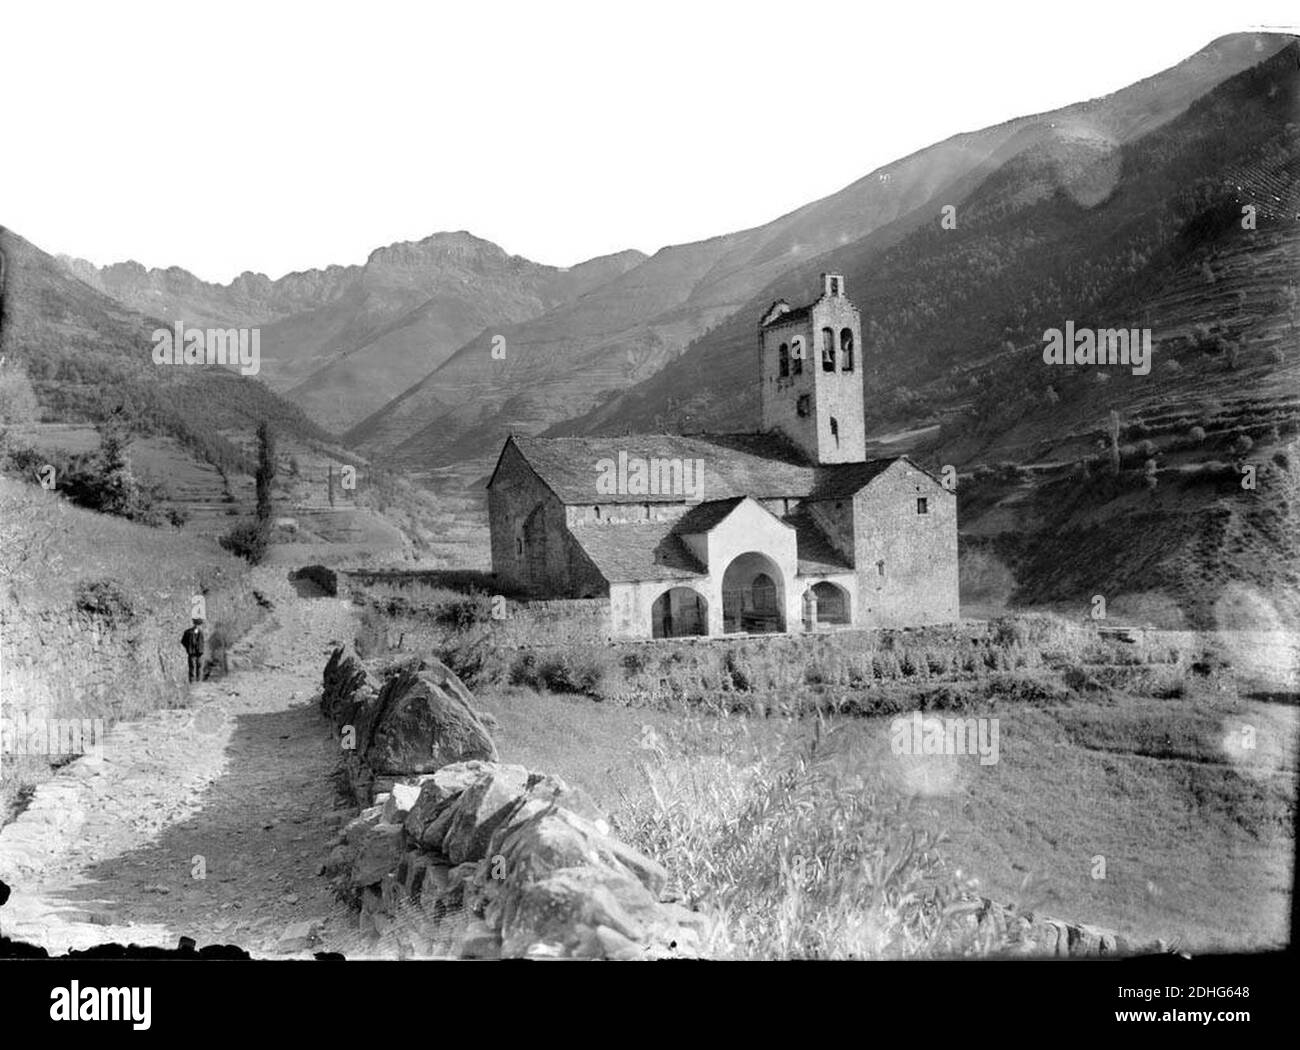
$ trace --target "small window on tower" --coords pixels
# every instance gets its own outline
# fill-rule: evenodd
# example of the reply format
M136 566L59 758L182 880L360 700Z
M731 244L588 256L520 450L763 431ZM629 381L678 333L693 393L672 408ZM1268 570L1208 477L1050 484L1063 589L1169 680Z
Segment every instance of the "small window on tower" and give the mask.
M779 348L779 376L782 378L788 377L790 373L790 363L789 348L787 344L782 343Z
M523 546L522 539L517 538L516 545L517 543L517 554L522 556L523 550Z
M830 417L830 431L832 436L838 445L839 438L838 423L835 417Z
M808 417L810 410L810 395L804 394L797 399L796 406L797 414L801 417Z
M834 372L836 368L835 357L835 337L832 328L827 327L822 329L822 363L823 371Z
M878 571L878 575L883 578L885 574L885 564L883 560L878 560L876 564Z
M830 282L830 290L832 296L839 296L839 282L838 278L832 278Z
M791 356L792 360L791 371L791 375L800 375L803 371L803 362L804 350L802 337L796 336L791 343Z
M927 498L922 497L917 499L917 513L923 515L928 513L928 502Z
M854 369L854 342L852 330L848 328L843 328L840 335L840 342L842 371L851 373Z

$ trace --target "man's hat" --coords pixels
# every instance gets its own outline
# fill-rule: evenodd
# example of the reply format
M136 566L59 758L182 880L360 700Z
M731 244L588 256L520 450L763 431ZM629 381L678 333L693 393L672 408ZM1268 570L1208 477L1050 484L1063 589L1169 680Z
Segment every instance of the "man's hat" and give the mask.
M195 624L199 624L205 622L203 617L194 617L192 622Z

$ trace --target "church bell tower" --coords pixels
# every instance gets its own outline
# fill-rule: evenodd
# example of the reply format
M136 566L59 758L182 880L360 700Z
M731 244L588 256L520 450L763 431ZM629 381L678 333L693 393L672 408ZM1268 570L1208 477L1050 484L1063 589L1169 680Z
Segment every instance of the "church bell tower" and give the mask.
M864 387L860 313L847 297L843 274L822 274L822 296L806 306L792 309L783 299L772 304L759 323L759 381L763 431L783 431L816 464L856 463L865 459Z

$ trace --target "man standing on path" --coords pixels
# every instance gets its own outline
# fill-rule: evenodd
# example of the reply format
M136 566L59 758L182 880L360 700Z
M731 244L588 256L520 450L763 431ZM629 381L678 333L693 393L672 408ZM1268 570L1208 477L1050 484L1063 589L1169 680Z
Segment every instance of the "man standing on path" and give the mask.
M189 681L191 683L202 680L202 662L206 643L206 639L203 627L204 621L203 617L194 617L192 624L184 633L181 640L183 646L187 652Z

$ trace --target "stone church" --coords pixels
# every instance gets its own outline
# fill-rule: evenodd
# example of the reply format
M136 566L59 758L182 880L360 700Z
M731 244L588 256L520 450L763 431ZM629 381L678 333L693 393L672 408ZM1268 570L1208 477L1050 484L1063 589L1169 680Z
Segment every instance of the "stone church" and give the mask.
M859 312L847 297L842 275L823 274L820 298L799 308L777 300L759 321L755 365L760 390L762 430L755 434L657 435L587 438L508 437L487 486L493 570L504 585L543 598L609 598L612 636L638 638L818 630L841 626L896 627L958 620L958 551L955 495L906 457L865 460L865 387Z

